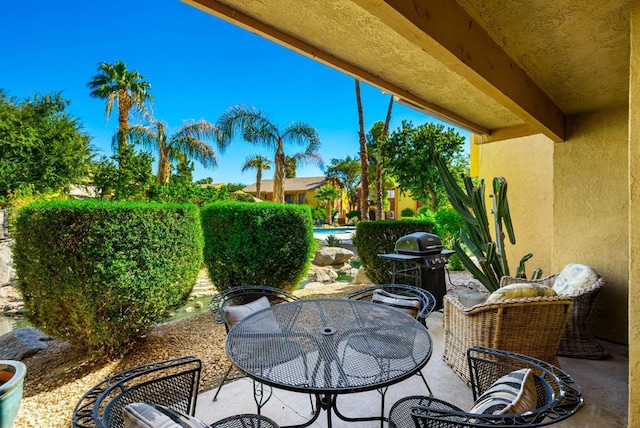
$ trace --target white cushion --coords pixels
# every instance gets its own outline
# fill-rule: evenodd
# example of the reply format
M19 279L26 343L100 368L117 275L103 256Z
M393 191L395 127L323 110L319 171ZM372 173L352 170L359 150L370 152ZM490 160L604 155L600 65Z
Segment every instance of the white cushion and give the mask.
M125 428L208 428L207 424L191 416L183 414L167 407L155 404L141 403L132 403L127 405L123 408L122 413Z
M416 318L421 308L422 303L419 298L415 297L394 294L382 289L377 289L373 291L372 302L386 305L400 310Z
M567 264L556 278L553 287L558 295L573 295L578 293L582 290L594 284L598 280L598 275L594 269L588 266L574 263Z
M470 413L499 415L504 414L519 414L535 410L537 406L537 392L533 372L529 369L521 369L512 372L496 380L476 401L470 411Z

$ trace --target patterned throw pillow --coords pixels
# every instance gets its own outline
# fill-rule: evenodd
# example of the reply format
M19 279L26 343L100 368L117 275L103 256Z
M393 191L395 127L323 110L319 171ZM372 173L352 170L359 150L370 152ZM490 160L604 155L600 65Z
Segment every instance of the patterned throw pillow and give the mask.
M537 392L533 372L529 369L521 369L512 372L502 377L493 383L490 388L483 393L474 404L469 413L498 415L507 414L519 414L535 410L537 406Z
M551 288L543 285L531 283L515 283L500 288L492 293L487 299L486 303L489 303L507 299L532 297L547 296L555 296L556 292Z
M553 287L558 295L573 295L578 293L583 289L592 285L597 281L598 275L594 269L588 266L574 263L567 264L556 278Z
M131 403L123 408L122 413L125 428L207 428L208 425L197 419L191 416L183 414L167 407L155 404L141 403Z
M373 291L372 302L374 303L383 304L400 310L415 318L416 318L421 308L422 303L420 299L416 297L406 296L391 293L381 289L377 289Z

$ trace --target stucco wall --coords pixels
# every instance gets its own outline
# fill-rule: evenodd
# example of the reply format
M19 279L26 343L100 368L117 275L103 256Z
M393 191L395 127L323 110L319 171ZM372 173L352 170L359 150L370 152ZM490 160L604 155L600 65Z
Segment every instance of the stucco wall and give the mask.
M629 140L628 145L629 161L629 246L630 250L629 265L629 400L628 422L630 427L640 426L640 284L640 162L640 146L638 142L640 138L640 53L638 49L640 45L640 1L633 1L632 5L631 24L630 90L629 97Z
M629 236L628 231L628 111L626 106L599 112L568 117L568 140L555 145L554 166L554 210L553 269L558 270L571 261L592 265L605 279L607 284L600 296L594 331L600 337L623 343L627 343L628 253Z
M477 156L472 163L477 165L479 176L485 179L487 186L487 204L491 203L488 194L492 186L493 176L505 176L508 186L507 193L516 239L515 246L507 244L507 254L513 275L521 257L530 252L535 256L527 262L527 273L531 274L535 268L542 267L544 275L552 273L552 253L553 183L552 179L553 163L553 142L542 135L529 137L513 139L477 146L477 151L471 152ZM490 214L490 222L494 218Z

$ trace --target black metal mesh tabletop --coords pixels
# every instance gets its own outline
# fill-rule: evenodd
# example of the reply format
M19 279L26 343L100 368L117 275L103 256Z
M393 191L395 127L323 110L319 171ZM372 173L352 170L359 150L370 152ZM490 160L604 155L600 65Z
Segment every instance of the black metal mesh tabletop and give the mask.
M428 332L423 325L408 315L390 307L357 300L327 299L310 299L280 304L248 316L232 328L227 336L226 347L228 355L237 366L251 377L268 385L299 392L339 394L376 389L396 383L416 373L428 362L432 351L432 343Z

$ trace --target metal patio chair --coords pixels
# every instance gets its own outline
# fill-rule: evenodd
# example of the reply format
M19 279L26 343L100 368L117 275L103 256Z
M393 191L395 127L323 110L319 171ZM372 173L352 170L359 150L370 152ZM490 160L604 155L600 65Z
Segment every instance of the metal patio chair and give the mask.
M235 323L239 322L242 318L257 308L255 307L247 311L242 308L253 304L262 298L267 298L269 306L294 301L299 299L295 296L280 289L266 286L248 285L245 286L239 286L224 290L213 297L210 302L209 309L214 321L219 324L224 324L227 334ZM270 387L267 395L265 395L263 384L254 382L254 396L258 409L258 414L260 414L261 408L271 397L272 391ZM222 387L227 380L235 380L236 378L229 379L229 375L235 366L231 363L219 383L215 394L212 401L216 401ZM282 355L283 363L294 357L291 355ZM233 313L234 307L241 310L237 313ZM311 398L311 405L313 411L313 401ZM302 354L301 350L298 354Z
M392 406L389 416L389 428L415 428L434 427L443 428L466 427L512 426L533 427L549 425L559 422L575 414L583 404L582 392L578 384L565 372L557 367L538 359L519 354L481 347L472 347L467 352L468 363L471 376L471 386L474 400L482 406L490 399L495 382L519 369L531 369L534 387L529 389L530 400L527 404L532 408L519 412L512 412L506 407L484 407L485 413L478 412L479 407L473 412L461 409L454 405L433 397L412 396L401 399ZM498 389L499 400L504 398L504 387L499 384ZM496 414L503 410L506 414Z
M195 414L201 369L201 360L190 356L140 365L113 375L93 387L80 399L73 412L72 428L121 428L125 426L123 411L128 404L137 403L162 406L179 413L184 417L191 417ZM226 418L211 424L211 428L240 428L249 426L265 428L278 428L277 424L268 418L250 413Z

